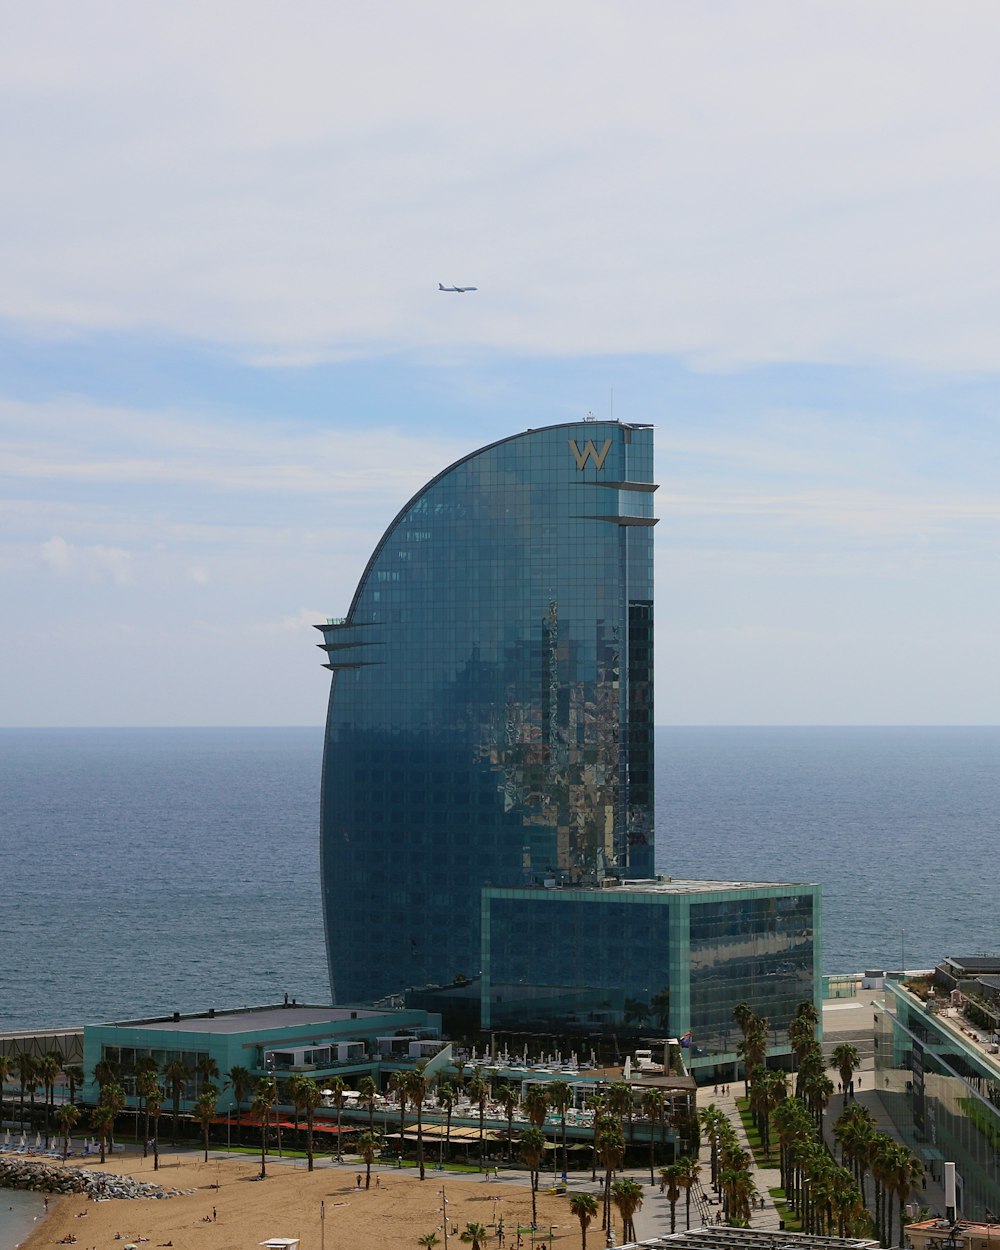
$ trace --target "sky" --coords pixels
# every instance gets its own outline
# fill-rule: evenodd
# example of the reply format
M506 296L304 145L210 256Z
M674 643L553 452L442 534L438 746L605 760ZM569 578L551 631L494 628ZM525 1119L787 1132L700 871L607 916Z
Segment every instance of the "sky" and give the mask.
M994 3L857 2L455 3L135 3L38 0L6 10L0 65L0 726L321 725L329 687L313 623L344 613L372 548L400 507L430 477L475 447L527 428L593 415L654 424L657 453L656 721L663 724L994 724L1000 704L1000 384L1000 11ZM474 295L439 294L438 282L477 285Z

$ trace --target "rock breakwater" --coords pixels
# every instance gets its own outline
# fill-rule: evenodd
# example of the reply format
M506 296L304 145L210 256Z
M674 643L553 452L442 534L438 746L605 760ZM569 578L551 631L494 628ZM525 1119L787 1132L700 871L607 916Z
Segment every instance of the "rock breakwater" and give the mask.
M115 1174L62 1166L35 1160L0 1158L0 1187L28 1190L49 1194L83 1194L95 1200L109 1199L166 1198L177 1196L181 1191Z

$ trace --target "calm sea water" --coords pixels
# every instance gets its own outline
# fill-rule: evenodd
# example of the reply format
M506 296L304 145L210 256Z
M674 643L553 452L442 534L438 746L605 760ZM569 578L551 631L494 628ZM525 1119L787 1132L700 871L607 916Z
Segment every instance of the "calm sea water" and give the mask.
M4 1250L13 1250L32 1233L36 1221L44 1215L44 1201L41 1195L22 1191L0 1190L0 1247Z
M312 729L5 730L0 740L0 1029L23 1028L279 1000L285 991L301 1000L328 1000L318 876L318 802L323 731ZM994 952L999 946L994 910L1000 800L1000 729L669 729L657 731L657 833L659 870L676 876L819 882L824 890L824 963L827 971L930 965L946 953Z

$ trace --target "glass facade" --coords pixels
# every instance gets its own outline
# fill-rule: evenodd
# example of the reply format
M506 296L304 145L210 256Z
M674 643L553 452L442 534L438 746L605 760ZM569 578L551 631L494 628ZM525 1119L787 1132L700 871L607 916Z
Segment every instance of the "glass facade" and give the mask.
M967 1219L984 1220L1000 1212L1000 1061L976 1050L960 1033L963 1020L931 1010L899 983L886 980L884 1003L876 1013L875 1078L878 1095L903 1140L920 1156L931 1175L940 1181L943 1161L955 1162L958 1175L960 1215Z
M482 1027L583 1032L602 1027L669 1034L669 970L671 915L669 899L649 894L626 894L613 889L587 892L568 890L484 890Z
M660 880L589 891L566 889L484 889L482 1010L484 1028L518 1027L572 1031L606 1025L618 1031L678 1036L691 1032L688 1063L694 1071L735 1063L740 1035L732 1010L743 1000L771 1022L770 1054L788 1053L787 1026L801 1000L820 1002L820 899L818 887L805 885L713 883Z
M704 902L692 902L690 920L690 1017L698 1049L713 1055L734 1055L742 1036L733 1018L733 1007L744 1000L769 1021L771 1053L788 1051L788 1026L800 1001L819 1000L819 892L786 887L787 892L763 894L756 890Z
M333 676L327 726L322 794L322 866L327 945L335 1001L370 1001L411 986L445 982L480 971L480 891L483 885L598 884L608 875L649 876L653 871L652 650L652 429L613 422L582 422L530 431L482 449L446 469L413 498L390 525L365 570L346 617L320 627Z

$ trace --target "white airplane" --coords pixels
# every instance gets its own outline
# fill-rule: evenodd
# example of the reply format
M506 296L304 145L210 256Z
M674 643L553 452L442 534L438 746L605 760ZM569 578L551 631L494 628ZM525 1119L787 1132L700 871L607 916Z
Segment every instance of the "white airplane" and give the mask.
M473 292L478 290L478 288L474 286L463 287L457 286L446 286L440 283L439 282L438 290L442 292L460 293Z

